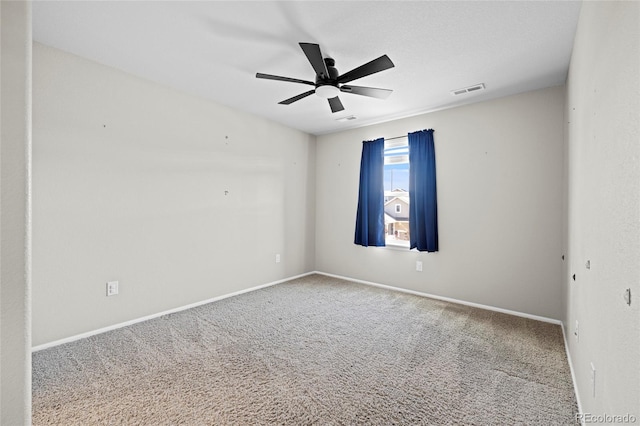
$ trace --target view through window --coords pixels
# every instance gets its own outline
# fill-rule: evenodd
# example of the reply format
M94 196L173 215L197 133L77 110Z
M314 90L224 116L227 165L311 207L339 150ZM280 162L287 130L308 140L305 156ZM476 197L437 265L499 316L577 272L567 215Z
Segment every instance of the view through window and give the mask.
M384 208L385 230L385 244L390 245L397 245L409 247L409 150L407 137L401 137L385 141L384 158Z

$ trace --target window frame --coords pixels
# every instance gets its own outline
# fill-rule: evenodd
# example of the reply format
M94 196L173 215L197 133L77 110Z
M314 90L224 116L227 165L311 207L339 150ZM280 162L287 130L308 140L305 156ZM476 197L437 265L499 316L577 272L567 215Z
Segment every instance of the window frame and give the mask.
M390 140L385 139L383 152L385 157L384 161L385 171L385 179L387 174L386 165L406 164L406 170L409 171L409 155L408 136L401 136L403 137L394 138ZM401 249L405 250L409 249L410 245L409 239L405 240L393 239L389 238L388 230L389 226L385 217L385 241L386 247L394 249ZM402 210L402 205L397 202L393 209L397 213L401 213L398 209ZM395 188L389 188L388 192L384 187L385 198L391 194ZM409 198L408 188L406 188L406 197ZM406 222L407 234L408 232L408 219ZM393 151L397 151L397 155L392 155ZM388 199L385 203L392 200Z

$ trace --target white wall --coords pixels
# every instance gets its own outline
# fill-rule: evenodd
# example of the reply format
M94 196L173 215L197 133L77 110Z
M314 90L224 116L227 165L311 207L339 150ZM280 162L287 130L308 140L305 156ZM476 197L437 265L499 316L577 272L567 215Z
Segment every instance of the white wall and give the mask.
M33 166L33 345L38 345L314 270L315 137L185 94L37 43L34 47ZM104 285L111 280L120 280L120 295L106 298ZM275 253L281 254L282 262L275 264Z
M440 111L353 130L317 137L316 269L320 271L556 319L561 316L562 174L564 89L556 87L462 107ZM432 254L386 248L365 248L353 244L355 214L357 203L359 167L362 141L383 137L393 137L433 127L436 151L440 251ZM423 260L424 272L415 272L415 260Z
M582 7L567 84L567 101L566 105L567 197L565 248L567 253L563 281L565 329L570 330L569 346L583 411L594 414L634 414L640 422L640 2L585 2ZM628 307L622 297L625 288L632 288L632 305ZM591 380L591 362L596 370L595 397ZM579 339L573 336L575 320L579 321ZM584 263L591 261L591 269L587 270ZM575 283L570 277L576 273Z
M0 425L15 425L30 424L31 414L31 388L30 267L30 209L29 205L31 142L31 2L0 2L0 223Z

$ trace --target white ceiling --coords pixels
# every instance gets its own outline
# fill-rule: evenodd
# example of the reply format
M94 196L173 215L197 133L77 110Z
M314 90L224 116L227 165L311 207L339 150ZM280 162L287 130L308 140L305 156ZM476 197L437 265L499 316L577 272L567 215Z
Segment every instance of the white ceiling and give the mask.
M261 116L312 134L323 134L449 107L562 84L566 78L580 6L578 1L321 1L256 2L236 1L70 1L35 1L33 5L33 30L34 40L225 105ZM255 79L256 72L314 81L315 74L297 42L319 43L324 55L334 58L341 74L386 53L395 64L394 68L354 81L348 84L393 89L391 96L384 100L343 93L339 95L346 110L332 114L327 101L313 95L287 106L277 103L311 88L303 84ZM454 97L449 91L480 83L487 85L485 91ZM340 123L336 119L354 114L356 120Z

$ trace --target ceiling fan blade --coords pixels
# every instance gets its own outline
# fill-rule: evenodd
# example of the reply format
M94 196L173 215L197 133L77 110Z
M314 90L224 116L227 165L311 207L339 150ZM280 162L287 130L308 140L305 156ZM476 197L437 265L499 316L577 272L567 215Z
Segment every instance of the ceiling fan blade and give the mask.
M329 98L328 101L332 111L332 113L335 113L344 110L344 107L341 102L339 98L337 96L333 98Z
M299 44L302 49L307 57L317 75L324 79L328 78L329 74L319 46L318 44L308 43L304 43L300 42Z
M315 93L315 89L310 91L306 92L283 101L279 102L279 104L288 105L299 100L304 98L310 95Z
M386 89L357 86L344 85L339 88L341 92L371 97L382 99L386 99L394 90Z
M315 86L315 83L309 81L291 78L267 74L260 73L256 73L256 78L267 79L273 80L290 82L306 84Z
M346 83L372 74L394 67L394 65L387 55L384 55L380 57L369 62L346 73L337 78L338 83Z

